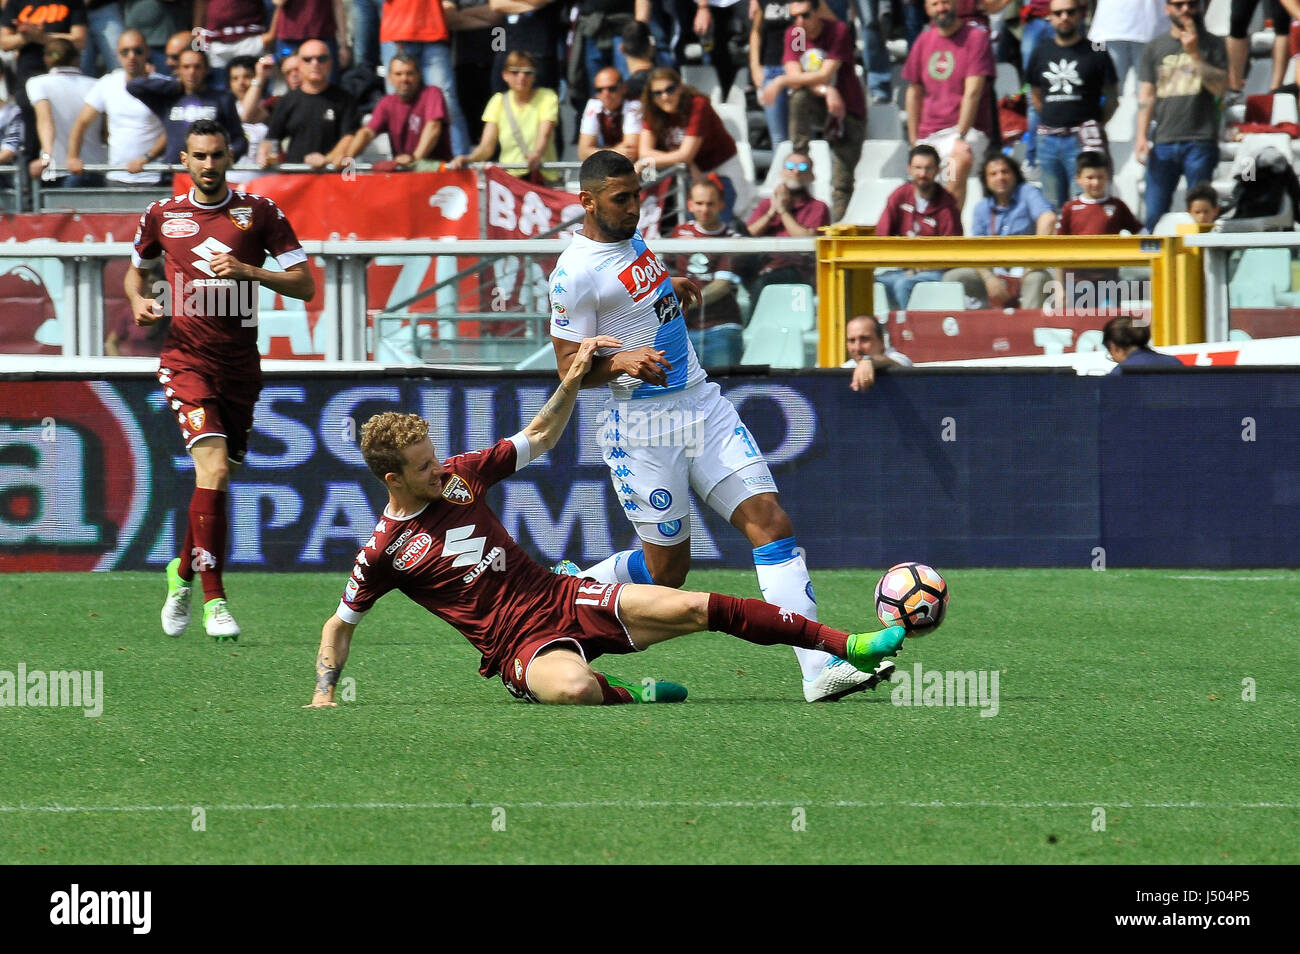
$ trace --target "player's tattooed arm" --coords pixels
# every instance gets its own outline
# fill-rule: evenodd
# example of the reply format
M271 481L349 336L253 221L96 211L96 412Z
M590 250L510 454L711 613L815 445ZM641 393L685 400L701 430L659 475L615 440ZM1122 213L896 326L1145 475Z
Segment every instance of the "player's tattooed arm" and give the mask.
M351 638L356 627L333 614L323 627L321 643L316 662L316 684L312 699L306 708L335 707L334 696L336 686L349 653Z
M585 339L578 345L571 361L563 373L561 384L522 433L529 441L532 460L536 458L556 445L568 422L583 384L583 379L590 369L598 348L619 348L623 344L619 339L605 335Z

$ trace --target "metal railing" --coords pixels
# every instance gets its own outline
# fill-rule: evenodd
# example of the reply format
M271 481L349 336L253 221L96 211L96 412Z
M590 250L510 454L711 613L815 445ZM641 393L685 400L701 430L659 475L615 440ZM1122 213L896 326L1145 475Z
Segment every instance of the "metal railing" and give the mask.
M441 355L439 363L472 364L496 368L528 366L529 357L550 346L547 311L537 307L512 310L461 312L453 278L484 271L506 257L519 260L512 265L521 271L538 258L555 258L570 244L567 239L528 239L508 242L423 239L400 241L303 241L303 250L323 267L324 279L318 286L317 297L321 310L313 335L326 361L372 362L376 364L421 363ZM49 288L60 327L61 353L66 357L93 358L104 355L105 322L104 268L111 260L130 258L131 244L38 242L0 244L0 261L55 259L62 265L59 287ZM446 272L437 282L382 309L369 309L368 269L373 263L435 259L434 273ZM662 256L731 253L753 255L801 253L809 256L808 282L812 284L814 239L668 239L654 241L655 251ZM460 322L521 324L521 333L509 338L458 335ZM397 324L410 345L409 361L383 359L380 344L389 324ZM409 305L432 296L437 300L432 311L413 312ZM263 307L259 321L272 324L285 316Z

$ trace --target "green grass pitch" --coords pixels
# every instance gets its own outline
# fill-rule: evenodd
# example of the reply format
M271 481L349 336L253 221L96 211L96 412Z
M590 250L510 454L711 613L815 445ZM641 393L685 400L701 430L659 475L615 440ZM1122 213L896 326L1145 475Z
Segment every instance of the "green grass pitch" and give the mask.
M965 570L946 573L953 595L949 618L939 632L906 642L898 668L999 673L998 712L983 718L979 706L896 706L887 687L833 704L804 704L794 655L786 647L758 647L718 634L687 637L638 656L604 658L598 666L627 679L655 675L688 685L685 705L564 709L516 704L499 683L476 675L478 656L464 639L397 593L383 599L358 630L344 675L354 679L355 700L335 710L307 711L321 624L337 603L342 574L229 575L232 608L246 633L236 646L214 644L196 621L184 638L168 639L159 629L163 574L6 575L0 611L0 670L103 670L103 713L95 719L74 708L0 707L0 861L7 863L609 862L1179 863L1296 863L1299 813L1300 574L1293 571ZM876 571L815 573L822 621L846 629L866 629ZM691 587L756 596L752 572L696 571Z

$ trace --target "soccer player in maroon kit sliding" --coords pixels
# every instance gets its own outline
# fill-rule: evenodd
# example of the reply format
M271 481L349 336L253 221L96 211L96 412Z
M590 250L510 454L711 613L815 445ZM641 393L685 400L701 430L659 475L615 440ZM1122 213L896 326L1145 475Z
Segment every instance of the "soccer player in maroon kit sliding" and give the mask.
M387 412L373 416L362 428L361 448L368 467L385 484L390 498L372 536L358 553L339 607L324 625L316 667L316 688L308 708L331 707L356 626L379 598L395 588L456 628L482 653L480 675L499 675L513 696L539 702L589 705L682 701L686 689L672 683L628 683L593 670L589 664L597 655L633 653L671 638L705 630L723 631L759 645L782 644L831 652L869 674L885 656L896 655L906 634L900 625L875 633L849 635L764 601L640 584L601 583L589 578L554 574L529 558L506 531L484 498L489 488L555 446L569 418L596 349L622 347L618 339L602 336L583 340L559 388L525 429L485 450L437 461L425 421L417 415Z
M164 633L178 637L190 623L192 581L197 572L202 578L205 630L218 641L237 639L241 630L228 609L222 577L227 538L226 496L231 467L243 461L262 380L257 338L257 302L259 285L285 296L309 301L316 293L306 255L282 211L269 199L228 189L225 176L233 161L227 132L219 123L203 119L189 127L181 157L194 185L188 193L152 203L142 216L124 286L137 325L152 325L162 316L162 305L146 292L149 268L163 255L173 320L160 359L159 377L195 467L196 488L189 507L189 522L181 555L167 566L168 595L161 614ZM285 271L273 273L261 267L270 254Z

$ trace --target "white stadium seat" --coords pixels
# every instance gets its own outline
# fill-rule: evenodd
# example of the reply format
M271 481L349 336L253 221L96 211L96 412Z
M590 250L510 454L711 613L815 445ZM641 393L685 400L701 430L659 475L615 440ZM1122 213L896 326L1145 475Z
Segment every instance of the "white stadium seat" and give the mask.
M959 282L930 281L917 283L913 288L907 304L907 310L936 311L956 311L965 309L964 286Z

